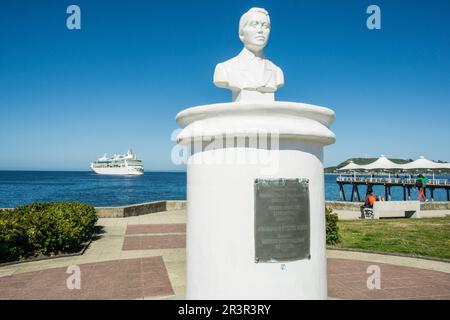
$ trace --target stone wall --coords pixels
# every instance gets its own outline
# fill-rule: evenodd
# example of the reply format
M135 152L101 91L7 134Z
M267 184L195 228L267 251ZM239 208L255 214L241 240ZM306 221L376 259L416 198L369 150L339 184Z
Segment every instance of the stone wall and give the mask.
M364 203L360 202L354 202L336 201L326 201L326 207L330 208L333 210L353 211L360 211L360 206Z
M429 202L421 203L421 210L450 210L450 202L447 201L443 202L436 202L432 201L434 202Z
M332 208L333 210L346 211L360 211L360 206L364 203L360 202L355 202L335 201L326 201L326 206ZM450 202L423 202L425 203L421 203L421 211L444 210L450 210Z
M158 201L119 207L95 207L98 217L124 217L135 216L164 211L181 210L186 210L186 201L182 200L174 200L170 201ZM359 212L362 202L329 201L326 201L326 206L331 208L336 211L355 211ZM434 210L450 210L450 202L429 202L425 203L421 203L421 210L425 210L429 211Z
M97 207L95 208L97 216L100 218L120 218L124 217L124 207Z
M158 201L132 205L115 207L96 207L95 209L98 217L103 218L117 218L141 215L164 211L185 210L187 206L186 200L170 200L168 201ZM329 207L336 211L355 211L359 212L362 202L327 201L326 202L326 207ZM421 203L421 211L428 211L426 212L441 210L446 212L450 211L450 202L427 202L425 203Z
M95 209L98 217L103 218L117 218L135 216L159 212L186 209L186 201L157 201L145 203L126 206L112 207L96 207Z
M185 201L181 201L175 200L177 201L165 201L166 205L166 209L167 211L178 210L185 210L187 207L187 202Z

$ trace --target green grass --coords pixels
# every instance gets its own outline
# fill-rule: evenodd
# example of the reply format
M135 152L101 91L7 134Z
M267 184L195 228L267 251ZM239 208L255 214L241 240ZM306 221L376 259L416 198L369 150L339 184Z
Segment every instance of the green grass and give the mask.
M347 248L354 248L393 253L403 253L415 255L450 259L450 217L443 218L403 219L362 220L352 221L338 221L342 242L334 247Z

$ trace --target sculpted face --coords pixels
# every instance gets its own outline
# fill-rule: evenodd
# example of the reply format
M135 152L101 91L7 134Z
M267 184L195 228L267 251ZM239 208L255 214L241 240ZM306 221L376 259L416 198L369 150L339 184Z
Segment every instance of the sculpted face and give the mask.
M252 51L261 51L266 45L268 41L270 32L270 22L268 16L263 13L259 12L250 12L248 18L247 22L244 27L241 31L239 36L245 47Z

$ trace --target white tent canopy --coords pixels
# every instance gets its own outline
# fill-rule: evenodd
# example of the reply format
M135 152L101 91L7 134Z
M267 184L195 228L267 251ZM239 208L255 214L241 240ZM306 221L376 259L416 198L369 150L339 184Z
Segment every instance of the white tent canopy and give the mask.
M395 163L388 159L383 155L381 155L378 159L373 162L366 165L360 166L362 170L363 169L367 170L380 169L402 169L400 165Z
M439 169L450 169L450 163L437 163L438 166L439 164Z
M355 162L351 161L347 165L341 168L337 169L337 170L341 171L352 170L362 169L362 166L354 163Z
M443 164L434 162L429 160L422 156L419 157L419 158L414 161L401 165L401 169L405 170L418 169L441 169L446 168L442 165L449 165L447 164Z
M351 161L345 166L336 170L341 171L366 170L377 170L375 169L384 170L403 170L426 169L450 169L450 163L439 163L429 160L422 156L414 161L408 163L402 164L398 164L393 162L383 155L381 155L378 159L373 162L366 165L359 165Z

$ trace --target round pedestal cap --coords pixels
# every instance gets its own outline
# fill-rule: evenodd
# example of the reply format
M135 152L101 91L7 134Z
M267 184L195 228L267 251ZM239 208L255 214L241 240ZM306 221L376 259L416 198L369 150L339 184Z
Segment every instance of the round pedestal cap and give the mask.
M327 145L335 142L335 135L329 128L335 118L335 113L330 109L309 104L290 102L277 101L273 102L237 102L213 104L194 107L183 110L176 117L176 121L183 129L177 137L177 142L181 144L187 144L193 141L203 140L218 136L250 137L259 135L263 133L277 134L280 139L293 138Z

